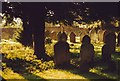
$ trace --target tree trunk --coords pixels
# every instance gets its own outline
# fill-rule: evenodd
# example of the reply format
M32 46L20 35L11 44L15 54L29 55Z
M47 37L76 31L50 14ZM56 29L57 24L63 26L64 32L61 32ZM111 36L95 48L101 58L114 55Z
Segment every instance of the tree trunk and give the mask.
M23 3L22 7L23 9L24 14L22 14L27 16L23 18L23 19L27 17L29 17L29 22L30 28L29 26L30 30L28 29L24 29L27 31L25 32L26 34L28 37L29 39L29 35L27 35L28 34L30 34L30 38L32 38L33 35L34 47L33 45L34 49L34 53L37 57L38 59L42 59L46 60L47 56L45 53L44 41L45 39L44 33L45 27L45 20L44 22L45 18L45 8L44 3L35 2L33 3ZM28 41L30 40L26 38L26 44L27 42ZM31 33L32 31L32 35Z
M39 59L46 59L45 49L44 45L45 46L44 42L45 38L44 34L45 28L45 20L44 22L45 18L44 20L45 16L45 8L43 4L42 3L36 4L38 3L34 4L33 2L31 9L32 7L32 11L33 11L30 18L31 18L30 21L30 25L32 26L33 32L34 47L34 53L37 57Z
M33 29L34 32L33 33L34 47L34 53L39 59L44 58L45 51L44 44L44 38L45 40L44 35L44 30L45 28L44 23L44 19L42 18L38 21L40 21L38 24L37 20L34 24Z
M23 20L24 24L23 22L23 27L24 31L21 33L23 33L23 37L22 41L23 45L28 46L32 46L32 41L33 43L32 38L32 29L29 24L27 24L28 21L24 18Z

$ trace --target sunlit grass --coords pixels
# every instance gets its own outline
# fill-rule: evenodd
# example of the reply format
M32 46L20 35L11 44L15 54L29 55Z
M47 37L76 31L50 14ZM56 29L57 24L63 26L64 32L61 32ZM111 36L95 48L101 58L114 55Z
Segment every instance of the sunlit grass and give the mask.
M28 61L35 59L36 57L37 56L33 55L34 53L33 49L32 49L29 47L25 47L21 44L17 42L18 43L14 42L8 41L6 42L2 42L0 45L2 46L1 53L4 54L5 57L11 59L16 59L17 58Z
M43 78L48 79L88 79L82 76L80 76L76 74L74 74L68 71L57 69L53 69L45 71L35 74Z
M2 61L3 72L2 70L0 74L3 78L8 79L26 79L23 76L23 74L27 72L27 73L27 77L31 78L35 78L37 77L30 74L28 74L28 73L35 72L37 73L38 72L53 68L54 68L54 64L53 61L47 61L49 62L44 61L44 63L42 60L38 60L36 57L36 55L34 55L34 51L33 49L29 47L25 47L21 44L17 42L5 41L6 42L1 42L0 44L2 47L1 51L3 58L2 57L3 63ZM15 72L14 71L14 70L18 70L19 73ZM23 71L24 73L21 72ZM8 77L9 76L11 77ZM32 76L34 77L31 77Z
M118 79L118 74L109 73L105 73L101 72L104 68L105 67L98 67L91 69L90 72L103 76L110 79Z
M120 46L118 47L116 47L116 52L120 52Z
M0 76L1 76L8 81L10 81L7 79L24 79L25 81L28 81L26 80L25 79L24 77L19 74L14 72L12 69L8 68L7 68L2 71L0 69Z
M89 78L82 75L82 73L81 75L77 69L69 70L54 69L54 64L52 60L48 62L44 62L41 60L36 59L36 56L32 53L34 53L33 49L29 47L25 47L21 44L17 42L11 42L7 41L9 42L2 42L0 45L2 45L2 47L1 51L5 58L3 58L3 60L8 59L10 59L14 61L17 61L18 59L26 61L25 62L25 69L21 68L21 71L23 71L23 74L22 72L18 73L14 71L14 68L8 67L6 62L4 62L2 63L3 71L0 71L0 74L3 78L8 79L25 79L29 81L31 79L84 79L88 81L89 81ZM68 42L70 45L70 51L74 57L74 55L77 57L72 58L71 63L76 66L80 66L78 57L80 53L80 49L81 43L72 43L68 41ZM115 73L106 73L100 72L104 69L105 69L104 65L101 65L97 64L99 65L90 70L91 73L95 73L97 75L103 76L110 79L117 79L117 74ZM49 56L53 56L54 54L54 46L57 41L52 41L52 44L45 44L46 52ZM94 44L93 42L95 53L96 58L101 57L101 54L103 43L98 43ZM116 61L120 61L120 57L119 55L115 55L111 57L113 58L112 59ZM93 76L92 79L100 79L100 77ZM118 52L120 51L120 47L117 47L116 50ZM84 75L91 76L91 74L90 74L86 74ZM76 63L77 62L79 63ZM74 73L75 72L77 73Z

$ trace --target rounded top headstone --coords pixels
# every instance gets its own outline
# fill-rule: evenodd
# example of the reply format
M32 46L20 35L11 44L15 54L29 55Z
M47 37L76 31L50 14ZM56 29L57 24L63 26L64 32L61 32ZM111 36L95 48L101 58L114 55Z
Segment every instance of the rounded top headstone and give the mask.
M89 36L87 35L85 35L82 40L82 43L85 44L90 44L90 40L91 40Z
M63 32L60 36L59 40L62 41L67 41L67 36L65 32Z

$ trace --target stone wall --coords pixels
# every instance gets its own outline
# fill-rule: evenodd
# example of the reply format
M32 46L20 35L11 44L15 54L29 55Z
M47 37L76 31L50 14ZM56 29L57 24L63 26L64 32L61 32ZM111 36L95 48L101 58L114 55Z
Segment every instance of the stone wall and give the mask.
M0 28L1 33L0 37L1 35L1 39L5 39L8 40L13 38L15 34L15 32L16 32L18 28Z

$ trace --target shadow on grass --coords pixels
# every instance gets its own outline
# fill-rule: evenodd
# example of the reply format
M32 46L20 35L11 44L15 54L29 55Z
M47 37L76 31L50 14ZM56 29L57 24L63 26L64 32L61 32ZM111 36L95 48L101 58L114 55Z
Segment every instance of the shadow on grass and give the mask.
M86 78L91 81L117 81L117 79L111 79L106 76L101 75L96 73L88 72L84 73L86 72L82 73L84 72L79 72L78 68L77 70L72 71L74 70L70 71L72 70L67 70L70 72L74 74L76 74L84 77L85 78Z
M94 73L88 72L88 73L81 73L80 71L79 73L75 73L76 74L83 76L86 78L95 80L94 79L109 79L106 77ZM74 72L73 72L74 73Z
M31 63L30 62L19 59L12 60L10 59L4 58L3 62L7 64L6 65L7 67L12 69L15 73L17 73L25 78L26 80L31 81L47 81L43 78L41 78L41 77L34 74L27 70L26 67L28 66L27 63ZM23 80L17 79L17 81L24 81L24 78ZM9 80L10 81L16 81L16 78L15 80L13 79ZM3 68L3 70L4 70L4 69ZM11 76L12 76L12 75L11 74Z
M102 81L100 80L104 81L108 80L106 81L111 80L109 81L113 80L111 81L116 81L120 80L120 75L119 77L120 73L120 61L118 61L118 62L117 66L118 64L117 69L114 69L114 71L111 71L107 69L111 68L105 64L107 63L105 63L100 59L98 59L95 61L94 68L99 67L104 69L100 70L100 73L98 72L99 73L95 72L89 72L85 73L84 71L84 73L79 71L79 68L77 68L73 71L74 70L70 70L71 73L79 75L84 77L88 79L90 79L90 81ZM107 72L103 72L105 71L107 70L109 71ZM107 66L108 68L105 67Z
M70 58L79 58L79 53L70 53Z
M80 72L79 71L80 68L72 68L71 70L67 70L74 74L76 74L84 77L88 79L90 79L90 81L102 81L100 80L104 81L109 80L116 81L120 80L120 76L119 78L120 72L120 60L118 61L116 61L114 60L118 58L115 58L119 56L115 56L113 62L114 63L116 63L117 67L118 68L113 70L115 71L111 71L108 69L112 67L109 67L105 62L104 64L104 60L103 62L101 56L102 55L96 54L94 65L94 68L99 67L104 69L100 71L102 74L97 73L93 72L84 73ZM111 77L115 77L118 79L109 78ZM107 70L108 70L108 72L103 72ZM74 56L72 57L76 57L78 56Z

